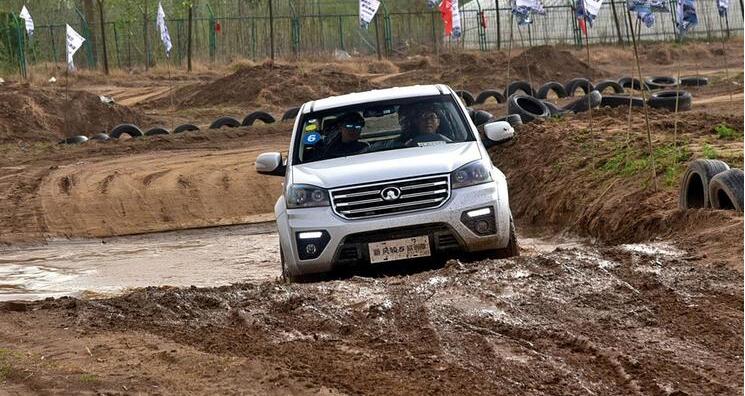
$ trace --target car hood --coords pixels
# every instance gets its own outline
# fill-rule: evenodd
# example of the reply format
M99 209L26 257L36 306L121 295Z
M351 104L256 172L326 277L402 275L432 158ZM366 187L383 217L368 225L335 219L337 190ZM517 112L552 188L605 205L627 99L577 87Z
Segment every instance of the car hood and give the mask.
M481 159L481 153L476 141L470 142L457 143L383 151L333 159L292 166L292 184L308 184L328 189L344 186L427 175L449 173L467 163Z

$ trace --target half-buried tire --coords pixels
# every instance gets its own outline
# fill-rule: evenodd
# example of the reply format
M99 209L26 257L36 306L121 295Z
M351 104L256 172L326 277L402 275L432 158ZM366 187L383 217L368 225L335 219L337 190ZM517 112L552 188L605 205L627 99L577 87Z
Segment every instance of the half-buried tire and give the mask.
M577 89L581 89L584 93L586 95L591 92L595 89L592 83L588 79L584 78L574 78L566 83L565 90L568 96L575 96Z
M535 96L536 94L535 90L531 86L527 81L519 80L521 81L514 81L508 84L506 88L505 87L504 97L508 98L517 92L522 91L526 95L531 96Z
M463 90L459 90L455 93L460 97L461 97L463 101L466 106L472 106L475 102L475 100L473 96L469 91Z
M215 120L210 124L209 129L219 129L223 127L235 128L240 126L242 124L238 120L232 117L227 116L223 116Z
M246 116L243 120L241 124L243 126L252 126L255 121L257 120L261 121L266 124L273 123L277 121L273 116L268 113L261 111L254 111Z
M563 98L567 96L567 93L564 86L560 83L555 81L551 81L546 83L540 87L535 97L539 99L546 99L549 92L553 91L558 98Z
M744 180L743 175L743 171L739 169L730 169L714 176L709 183L709 196L712 209L730 210L734 210L740 213L743 213L743 186Z
M521 116L518 114L509 114L507 115L502 117L496 118L492 121L507 121L513 128L519 125L523 124Z
M133 138L135 138L143 136L143 132L134 124L120 124L113 129L109 134L110 137L114 139L118 139L125 134Z
M696 86L694 87L704 86L708 85L709 81L709 79L705 77L691 76L687 77L682 77L680 81L680 85L683 86Z
M677 86L678 82L677 78L669 76L653 76L645 78L645 83L652 89L669 89L673 88Z
M541 101L531 96L519 95L512 95L508 100L508 112L511 114L518 114L520 117L523 123L527 123L539 118L545 118L550 116L550 112L546 105Z
M602 100L602 96L597 90L593 90L588 94L577 100L563 107L563 110L578 113L587 111L591 108L596 108L601 104Z
M145 136L167 135L170 133L165 128L159 127L154 127L145 132Z
M641 82L638 78L630 77L623 77L618 80L618 84L625 88L630 88L636 90L641 90L643 86L645 90L649 90L649 88L646 84Z
M57 144L81 144L86 142L89 140L86 136L78 135L66 138L58 142L60 143Z
M653 93L648 102L651 108L664 108L672 111L676 111L676 100L677 102L677 110L682 111L691 110L692 97L689 92L681 90L671 90L667 91L662 91Z
M560 116L569 111L567 111L562 109L553 103L547 100L542 100L542 101L546 106L549 110L551 116Z
M644 107L644 102L643 98L629 96L623 95L603 95L602 97L600 107L627 107L630 105L633 107Z
M175 134L177 134L189 131L198 131L200 130L198 126L191 124L184 124L175 128L173 132Z
M611 88L614 94L620 94L624 93L624 88L619 84L615 81L611 80L604 80L595 85L595 89L602 94L606 89Z
M500 92L496 90L485 90L481 92L478 95L475 100L475 104L482 104L486 102L489 98L493 98L499 103L504 103L505 99L504 95Z
M681 209L704 208L710 207L709 188L709 184L712 178L718 174L729 170L729 166L722 161L705 159L700 159L691 162L683 176L681 182L681 187L679 193L679 206Z
M111 139L109 135L105 133L97 133L90 137L89 140L94 141L99 141L99 142L103 141L107 141Z
M285 111L285 112L282 116L281 121L292 120L294 120L298 113L300 109L299 107L294 107Z

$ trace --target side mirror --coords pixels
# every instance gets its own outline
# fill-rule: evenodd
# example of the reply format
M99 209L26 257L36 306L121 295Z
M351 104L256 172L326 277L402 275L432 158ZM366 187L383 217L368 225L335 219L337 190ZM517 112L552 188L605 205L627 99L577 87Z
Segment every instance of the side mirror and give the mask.
M497 121L493 122L487 123L483 126L485 135L492 143L500 143L508 141L514 137L514 128L506 121Z
M255 168L258 173L270 175L281 176L285 176L286 166L283 162L281 153L277 152L273 152L267 153L260 154L257 158L255 162Z

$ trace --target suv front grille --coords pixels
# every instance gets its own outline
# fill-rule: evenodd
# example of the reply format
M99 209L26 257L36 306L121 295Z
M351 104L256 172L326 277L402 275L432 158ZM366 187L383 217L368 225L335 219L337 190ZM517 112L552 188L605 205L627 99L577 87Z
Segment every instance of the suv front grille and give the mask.
M449 175L441 175L376 183L359 186L345 187L331 190L331 198L333 210L340 216L350 219L357 219L440 207L450 197L450 188Z

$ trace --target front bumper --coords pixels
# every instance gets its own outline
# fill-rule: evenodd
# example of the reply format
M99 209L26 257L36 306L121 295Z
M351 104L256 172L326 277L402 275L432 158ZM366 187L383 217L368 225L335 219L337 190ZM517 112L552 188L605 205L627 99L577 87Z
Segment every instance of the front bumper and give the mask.
M417 235L429 235L433 254L456 251L476 252L507 247L509 240L510 213L506 185L503 180L452 190L449 200L440 208L374 218L347 220L335 214L331 207L309 208L286 210L277 217L277 224L287 271L291 276L331 271L334 267L352 263L369 262L366 243L395 239ZM464 212L490 206L495 216L496 233L480 237L461 221ZM328 242L317 258L305 260L300 259L297 237L299 232L324 231L328 234Z

